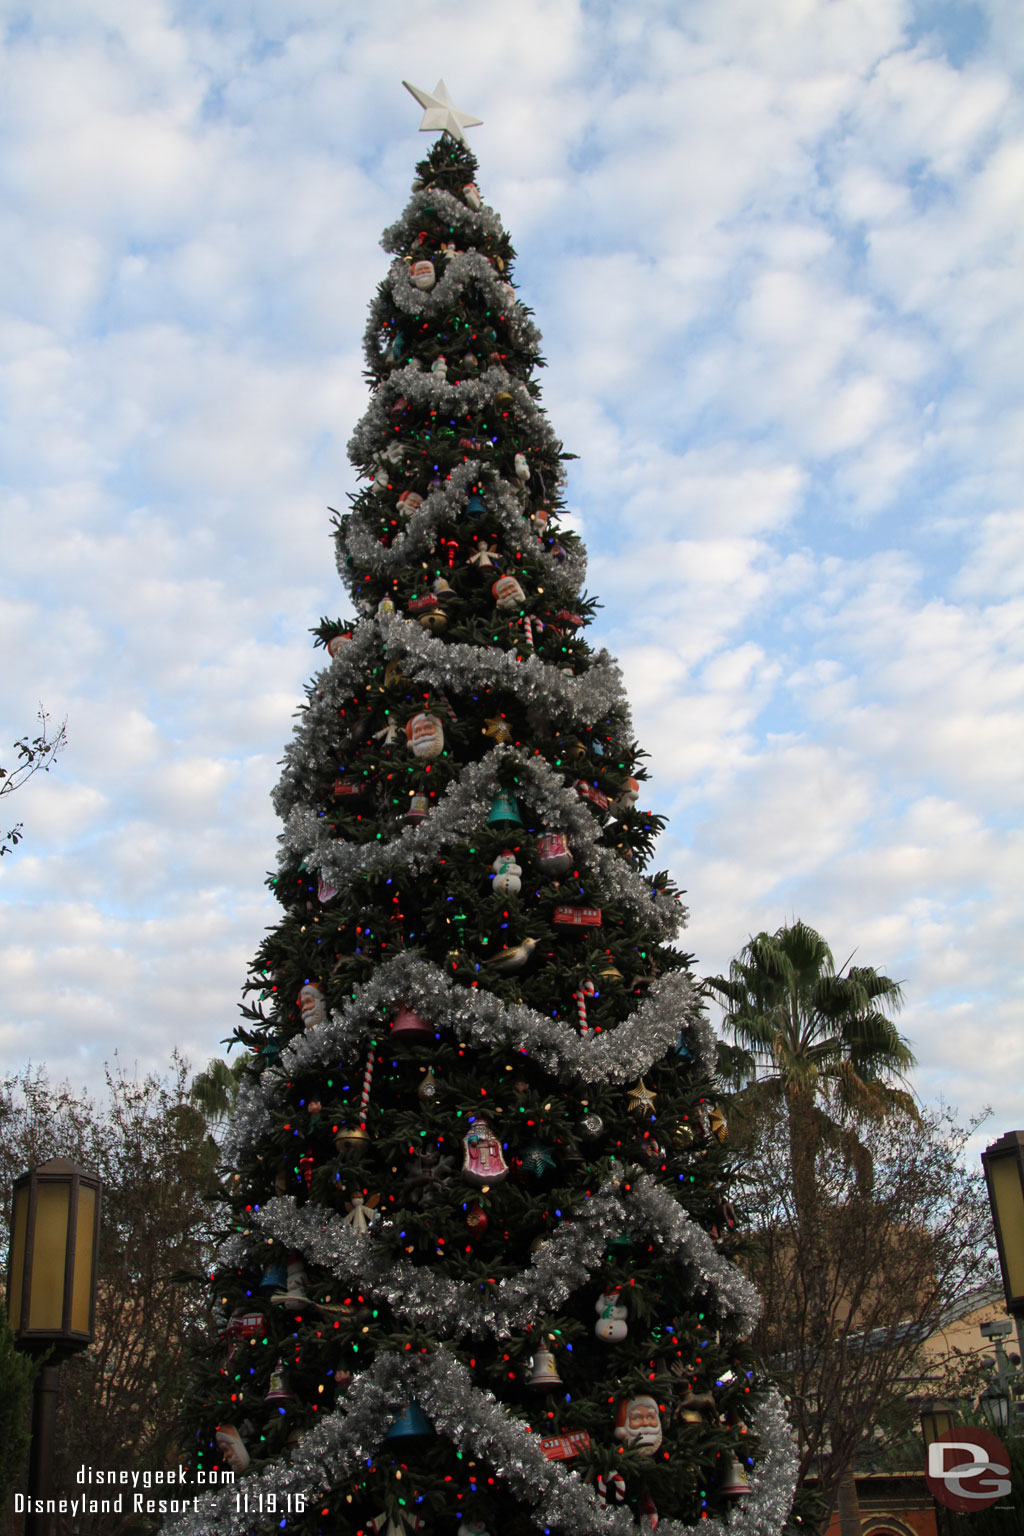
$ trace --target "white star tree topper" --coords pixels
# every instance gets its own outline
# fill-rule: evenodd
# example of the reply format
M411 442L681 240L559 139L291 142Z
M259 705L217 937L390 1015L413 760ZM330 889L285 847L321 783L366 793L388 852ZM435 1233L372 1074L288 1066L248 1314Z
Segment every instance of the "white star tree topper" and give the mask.
M442 132L447 131L450 135L468 145L463 128L480 125L483 120L456 109L443 79L438 82L433 94L418 88L405 81L401 82L425 110L419 131Z

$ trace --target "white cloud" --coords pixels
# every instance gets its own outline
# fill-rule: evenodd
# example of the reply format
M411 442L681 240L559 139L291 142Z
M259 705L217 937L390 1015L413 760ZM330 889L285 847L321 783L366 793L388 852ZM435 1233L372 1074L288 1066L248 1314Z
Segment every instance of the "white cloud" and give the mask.
M426 139L397 79L447 80L458 101L487 120L476 133L484 194L503 212L552 365L541 379L555 431L577 453L570 489L591 546L591 587L606 604L592 635L620 652L658 807L677 815L666 856L691 894L694 948L719 969L752 932L798 914L906 981L923 1082L1013 1111L1004 1073L988 1077L978 1045L987 1021L1006 1062L1014 1062L1012 934L1023 913L1013 872L1021 742L1020 219L1024 137L1010 68L1022 49L1010 7L988 0L989 39L954 66L933 34L910 44L911 9L899 0L652 3L639 9L529 0L510 11L456 0L442 14L402 0L385 12L226 3L215 17L146 0L40 0L7 37L0 395L1 644L19 660L0 683L6 740L32 725L37 699L69 722L70 748L23 803L27 843L5 867L4 1059L45 1051L68 1072L119 1050L155 1065L179 1039L200 1059L229 1032L248 957L274 913L261 881L276 852L267 795L305 677L317 667L305 630L324 612L349 611L335 575L325 510L354 486L343 446L365 403L359 346L368 301L387 264L376 238L400 208Z

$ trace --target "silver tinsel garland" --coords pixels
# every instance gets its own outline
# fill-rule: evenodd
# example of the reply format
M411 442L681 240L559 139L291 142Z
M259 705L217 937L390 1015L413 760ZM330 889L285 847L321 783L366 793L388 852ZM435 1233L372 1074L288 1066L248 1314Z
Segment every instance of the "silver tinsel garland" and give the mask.
M231 1237L222 1248L218 1262L236 1268L255 1262L268 1237L300 1251L347 1287L356 1285L364 1295L389 1305L396 1317L445 1338L506 1338L529 1327L541 1311L557 1308L599 1273L609 1240L624 1232L653 1242L667 1262L685 1263L708 1291L716 1294L724 1315L735 1315L739 1333L748 1333L759 1313L758 1293L742 1273L718 1252L707 1233L690 1219L686 1210L645 1172L625 1165L620 1175L607 1181L563 1222L533 1256L528 1270L489 1289L454 1280L432 1268L415 1266L392 1255L393 1221L381 1217L366 1235L355 1232L340 1215L311 1204L297 1207L292 1197L274 1196L260 1209L251 1229Z
M393 305L400 313L422 323L424 319L445 320L470 286L480 292L494 312L504 317L507 340L515 350L536 351L541 343L540 333L514 295L506 291L505 282L487 257L471 247L445 259L445 270L432 289L422 290L411 284L408 261L402 256L392 262L384 285ZM367 331L367 355L376 364L381 354L373 352L374 338L379 336L388 311L387 297L379 293L371 303Z
M408 667L408 679L437 689L461 692L497 687L516 692L527 702L543 705L571 724L589 727L616 710L625 736L632 728L619 668L604 650L596 654L588 671L576 678L530 655L519 659L512 653L452 644L428 635L415 621L386 615L356 623L351 637L330 666L322 670L285 754L284 770L273 795L274 807L283 820L297 802L308 804L324 774L337 767L338 712L366 690L368 679L390 659ZM403 834L403 824L396 818L395 835Z
M248 1476L243 1483L251 1509L260 1494L304 1493L311 1499L326 1498L337 1515L338 1489L354 1483L378 1451L386 1432L410 1400L415 1400L430 1418L436 1431L465 1453L488 1463L509 1492L531 1507L536 1524L572 1536L637 1536L633 1513L625 1508L602 1508L594 1488L566 1463L548 1461L539 1445L540 1436L496 1402L492 1394L474 1387L468 1371L443 1345L432 1355L382 1354L354 1381L348 1393L296 1447L290 1464ZM694 1526L663 1516L658 1527L663 1536L779 1536L791 1505L797 1465L782 1407L775 1393L768 1393L753 1408L751 1428L761 1441L761 1457L749 1476L751 1492L723 1521L705 1520ZM203 1498L201 1510L172 1523L179 1536L252 1536L254 1515L237 1510L235 1488Z
M384 250L392 254L405 252L414 247L421 228L424 215L431 212L438 213L448 220L450 228L466 239L482 235L499 242L503 234L501 219L489 205L485 205L479 210L470 209L466 203L440 187L415 190L401 217L383 231L379 243Z
M445 849L482 834L498 784L498 771L506 763L514 765L519 781L518 790L544 825L565 832L579 862L592 868L604 901L623 908L642 925L642 935L649 940L671 939L685 919L687 909L599 842L601 827L584 802L543 759L524 757L519 749L504 745L494 747L483 759L466 767L458 779L452 781L434 811L418 825L408 826L396 821L396 835L389 843L347 844L333 837L325 819L317 811L300 803L291 810L281 837L283 867L296 858L337 888L377 872L402 873L414 879L436 869Z
M381 544L378 535L355 513L343 523L338 548L338 572L358 599L359 585L351 563L381 579L392 576L396 570L435 551L437 530L442 523L466 520L465 507L473 486L486 482L487 514L479 518L480 533L492 536L497 526L503 531L507 550L520 553L543 572L545 593L562 599L579 591L586 574L586 554L578 546L562 562L540 544L532 524L525 520L522 496L497 476L485 460L474 457L455 467L441 488L430 491L388 548ZM406 369L410 381L402 386L411 399L423 398L439 409L442 391L452 387L440 384L435 376ZM357 428L358 442L370 453L383 428L383 404L379 401ZM379 498L396 507L399 490L396 486L376 492ZM498 376L492 387L497 390L509 376L502 370L490 369L483 379ZM393 472L398 481L403 477L397 465ZM361 437L364 423L373 428ZM471 386L479 391L482 379Z
M385 1034L395 1005L405 1004L425 1016L436 1030L486 1048L506 1043L511 1051L527 1054L552 1074L586 1083L624 1083L645 1075L677 1042L684 1029L698 1075L710 1076L714 1069L714 1050L710 1028L705 1024L695 986L686 972L671 972L652 983L647 996L628 1018L611 1029L581 1037L574 1025L520 1003L507 1003L490 992L460 984L437 964L407 950L382 963L370 980L320 1024L294 1037L282 1054L281 1071L290 1075L332 1065L340 1056L351 1060L363 1052L368 1038ZM262 1076L268 1092L276 1097L272 1067Z
M288 1075L332 1066L340 1056L355 1056L384 1026L396 1004L405 1003L446 1031L489 1047L505 1041L513 1051L525 1051L550 1071L586 1082L624 1083L644 1076L684 1034L697 1077L712 1077L715 1063L715 1040L691 978L684 972L669 973L652 983L647 996L631 1016L613 1029L582 1037L568 1024L521 1003L509 1004L488 992L459 984L438 965L408 950L384 962L357 994L335 1009L323 1023L295 1037L282 1052L280 1069L268 1066L257 1084L242 1083L225 1140L225 1156L230 1165L271 1126L270 1105L283 1104Z

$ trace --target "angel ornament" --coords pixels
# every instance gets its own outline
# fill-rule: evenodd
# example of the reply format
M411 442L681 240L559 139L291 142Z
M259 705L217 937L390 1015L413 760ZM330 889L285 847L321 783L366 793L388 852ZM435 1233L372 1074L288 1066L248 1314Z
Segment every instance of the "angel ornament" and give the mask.
M491 546L486 539L480 538L476 540L477 548L476 552L468 557L468 562L486 573L498 564L499 556L497 546Z
M392 746L399 740L399 727L395 718L390 716L385 727L373 734L373 739L382 741L384 746Z
M362 1235L368 1233L372 1223L377 1217L376 1207L380 1199L380 1194L375 1194L367 1200L362 1193L354 1193L346 1205L347 1214L343 1219L344 1224L357 1234Z

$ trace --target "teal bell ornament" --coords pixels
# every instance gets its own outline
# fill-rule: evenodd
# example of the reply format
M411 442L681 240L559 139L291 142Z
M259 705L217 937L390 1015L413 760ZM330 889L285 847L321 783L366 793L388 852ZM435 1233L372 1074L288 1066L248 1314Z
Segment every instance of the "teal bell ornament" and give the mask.
M480 494L475 492L469 496L466 508L467 513L478 515L486 513L487 509L485 504Z
M513 824L522 825L522 821L515 798L509 792L502 790L497 793L492 803L488 817L488 824Z
M414 1400L410 1400L407 1406L386 1432L385 1440L405 1440L429 1438L435 1436L435 1431L429 1419Z

